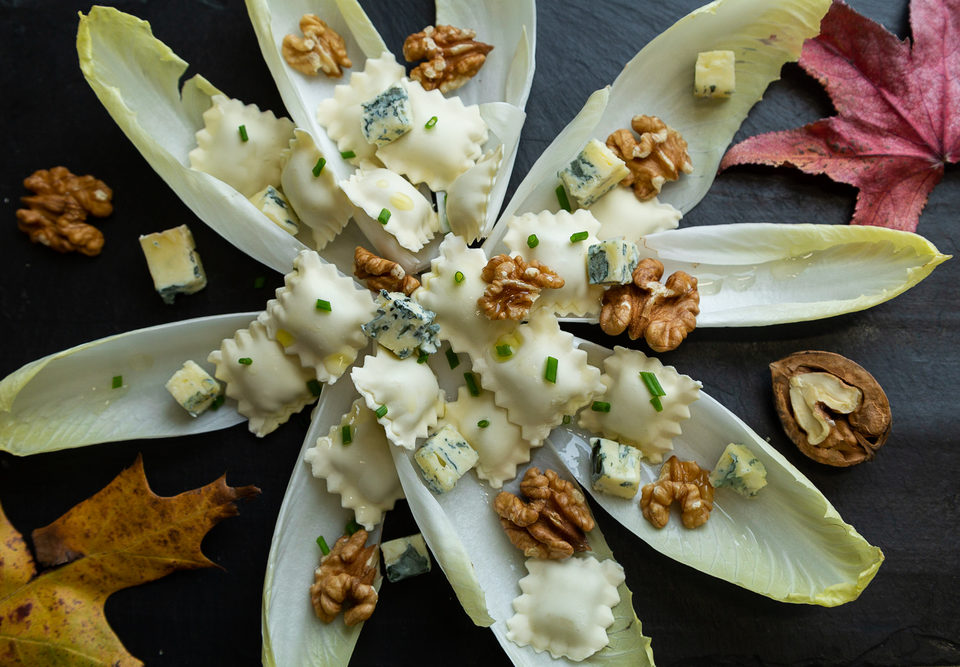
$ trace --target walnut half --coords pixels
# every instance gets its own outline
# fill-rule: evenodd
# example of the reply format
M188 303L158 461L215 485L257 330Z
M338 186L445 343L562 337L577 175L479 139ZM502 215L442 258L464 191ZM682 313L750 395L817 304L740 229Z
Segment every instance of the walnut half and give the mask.
M485 62L486 55L495 47L475 40L476 34L473 30L463 29L448 25L427 26L423 31L409 35L403 44L403 54L406 61L427 60L414 68L410 73L410 78L420 82L424 89L429 90L439 88L441 92L446 93L461 87L471 78L476 75Z
M489 284L477 302L480 311L490 320L500 320L507 319L519 321L525 319L542 288L562 288L566 281L546 266L533 259L529 264L520 257L501 254L492 257L481 271L481 278Z
M281 51L284 60L293 68L306 75L315 76L320 71L332 78L341 78L343 69L351 67L352 63L348 56L343 38L320 18L312 14L304 14L299 23L303 37L291 34L286 35L282 40Z
M680 134L656 116L636 115L631 122L631 128L639 135L638 139L629 129L619 129L607 137L606 144L625 163L631 174L620 182L625 186L632 186L636 197L642 201L651 199L659 193L665 182L679 179L680 173L690 173L694 170L687 151L687 144Z
M379 597L372 584L377 574L379 554L378 545L364 546L368 538L367 531L360 529L350 536L344 535L337 540L329 554L324 556L315 572L315 582L310 588L311 601L317 616L325 623L331 623L342 610L345 624L351 626L368 619L372 614Z
M877 450L885 443L892 426L892 417L888 399L876 379L858 364L838 354L821 351L801 351L770 364L775 406L785 432L805 455L819 462L838 467L847 467L873 458Z
M366 287L378 295L382 288L390 292L401 292L409 296L422 285L417 278L406 273L404 269L396 262L380 257L360 246L356 246L354 257L354 274L358 279L365 280Z
M703 469L694 461L681 461L674 455L663 464L657 482L645 485L642 489L640 506L644 517L657 528L662 528L668 524L671 506L675 501L681 504L682 521L685 528L692 529L704 524L709 518L713 505L714 489L709 480L709 471Z

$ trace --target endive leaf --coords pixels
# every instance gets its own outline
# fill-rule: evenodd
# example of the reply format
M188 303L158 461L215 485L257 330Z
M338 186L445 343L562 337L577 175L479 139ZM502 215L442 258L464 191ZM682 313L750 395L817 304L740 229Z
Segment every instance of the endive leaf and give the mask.
M830 0L719 0L690 13L645 46L628 64L613 83L607 104L589 131L558 135L548 150L552 161L537 165L524 180L505 211L505 215L559 209L554 192L558 182L555 174L576 156L590 137L604 140L613 131L627 126L635 114L656 115L681 133L687 144L695 172L665 186L659 198L686 213L701 200L713 181L722 155L751 107L760 99L767 85L778 78L782 64L798 59L803 41L818 34L820 21L830 5ZM736 62L736 92L728 99L697 98L692 95L695 62L699 52L720 49L734 51ZM600 100L591 97L587 105L596 105Z
M918 283L950 256L941 254L927 239L913 233L876 227L831 225L742 223L727 225L703 226L658 232L644 238L644 246L664 263L666 274L682 269L698 278L701 311L696 324L701 327L756 326L818 319L865 309L891 299Z
M152 167L196 215L237 248L281 273L289 272L294 256L306 247L269 220L240 193L213 176L190 168L188 154L196 145L195 133L204 126L202 114L211 104L210 97L221 92L200 75L190 78L180 87L180 80L189 65L153 36L148 22L108 7L93 6L88 15L80 15L77 44L80 66L89 84L111 116Z
M711 518L702 527L688 531L675 516L663 529L656 529L642 517L637 498L627 500L592 491L589 435L574 429L554 429L548 440L567 467L608 513L655 549L681 563L774 599L787 602L835 606L854 600L872 580L884 558L880 548L870 545L853 527L845 523L827 499L777 451L719 403L702 392L699 400L690 406L691 418L682 424L682 434L674 439L675 454L682 460L696 460L703 468L712 468L729 442L744 444L761 460L767 471L767 485L752 499L723 488L717 490ZM592 364L599 365L611 350L581 340ZM659 466L642 465L643 484L657 480Z
M329 390L350 381L347 377L334 385L325 386L311 418L311 423L286 490L275 527L264 580L262 610L262 664L269 666L304 666L347 665L363 625L346 626L341 615L327 625L317 618L311 605L309 588L314 582L314 574L322 554L315 542L322 535L330 546L344 533L345 526L353 517L353 511L342 508L340 496L327 491L325 481L312 477L309 464L304 461L305 451L316 444L317 438L328 433L330 425L338 423L357 393ZM380 526L371 533L371 541L380 541ZM379 577L374 586L379 589Z
M257 313L240 313L199 318L132 331L91 342L31 362L0 381L0 450L20 456L106 442L144 438L174 437L226 428L244 420L229 401L217 411L207 411L194 419L172 399L164 385L186 360L191 359L204 366L209 352L219 347L221 341L256 318ZM122 376L122 386L114 389L112 385L114 376Z

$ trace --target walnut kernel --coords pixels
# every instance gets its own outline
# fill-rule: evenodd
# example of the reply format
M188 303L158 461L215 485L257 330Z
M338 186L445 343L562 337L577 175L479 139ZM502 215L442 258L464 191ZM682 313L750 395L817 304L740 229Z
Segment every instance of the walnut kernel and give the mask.
M311 601L317 616L325 623L330 623L343 610L345 625L351 626L368 619L372 615L379 596L373 586L378 568L379 550L377 545L364 546L368 538L367 531L360 529L350 536L344 535L337 540L329 554L324 556L315 572L315 582L310 588Z
M304 14L298 25L304 37L288 34L282 39L281 50L284 60L292 67L305 75L314 76L320 71L332 78L341 78L343 69L351 67L352 63L348 56L343 38L320 18L312 14Z
M462 29L448 25L427 26L423 31L409 35L403 44L403 54L406 61L427 60L414 68L410 73L410 78L420 82L424 89L429 90L439 88L441 92L446 93L461 87L471 78L476 75L485 62L486 55L495 47L475 40L476 34L472 29Z
M694 461L681 461L675 456L671 456L662 467L657 482L645 485L642 489L640 505L644 517L657 528L663 528L669 521L671 504L675 501L680 503L681 507L683 525L690 530L704 524L708 519L713 506L714 489L709 480L709 470L704 470Z
M521 257L502 254L491 258L481 272L481 278L489 284L478 301L479 310L491 320L509 319L518 321L525 319L542 288L559 288L564 286L565 281L548 267L533 259L529 264Z
M404 269L397 263L378 256L362 247L358 246L355 248L354 263L354 274L358 279L365 280L366 287L378 295L382 288L390 292L401 292L408 296L421 286L419 280L415 277L406 273Z
M664 183L678 179L681 172L689 174L694 170L687 151L687 143L677 131L667 125L656 116L636 115L631 122L631 127L639 136L639 140L629 129L620 129L609 135L605 144L624 162L632 174L621 181L621 185L632 186L636 197L642 201L650 200L659 193Z

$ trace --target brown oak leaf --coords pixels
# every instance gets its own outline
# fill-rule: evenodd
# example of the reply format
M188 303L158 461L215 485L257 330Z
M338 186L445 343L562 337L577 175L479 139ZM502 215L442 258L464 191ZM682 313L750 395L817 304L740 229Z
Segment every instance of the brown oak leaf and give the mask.
M201 539L219 520L238 514L237 501L260 493L256 486L229 487L223 477L203 487L171 497L159 497L150 490L140 457L131 467L121 472L106 488L77 505L48 526L35 530L32 535L37 561L48 568L37 575L37 567L24 540L0 510L0 665L142 665L141 661L129 654L109 626L104 614L105 599L118 590L157 579L177 570L215 566L201 551Z
M828 175L832 180L856 186L860 191L851 223L914 231L929 194L940 181L947 163L957 163L960 153L960 0L911 0L910 19L914 45L901 40L881 26L836 0L821 23L821 34L805 43L798 63L824 86L839 114L793 130L758 135L733 146L724 157L719 169L746 163L794 166L807 173Z

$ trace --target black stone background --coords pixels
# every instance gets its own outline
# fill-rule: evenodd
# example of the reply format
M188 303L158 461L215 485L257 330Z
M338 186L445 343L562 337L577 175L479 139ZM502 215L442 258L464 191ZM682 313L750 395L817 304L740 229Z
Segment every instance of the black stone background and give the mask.
M679 349L661 358L704 383L703 389L745 420L804 473L867 540L882 547L887 559L859 600L835 609L777 603L684 566L656 553L597 508L599 522L627 574L635 605L660 665L932 665L960 663L960 550L955 528L960 520L958 429L955 413L960 365L957 304L958 260L953 259L903 296L864 312L809 323L745 329L697 329ZM0 0L0 153L2 160L0 183L0 375L44 355L111 334L195 316L260 309L283 279L219 238L189 212L116 127L80 75L75 49L77 12L90 6L75 0ZM0 453L0 501L13 524L26 535L100 489L141 454L154 491L167 496L207 483L226 471L230 484L258 484L264 493L209 533L203 549L222 568L183 572L112 595L106 605L108 620L131 653L151 665L252 665L260 662L260 608L262 581L275 518L309 421L307 410L265 440L257 440L242 424L225 431L176 439L115 443L22 458ZM697 5L697 0L562 2L542 0L538 6L537 68L511 190L593 90L610 82L637 50ZM767 363L801 349L828 349L855 359L873 373L890 396L894 430L876 461L846 470L829 469L804 458L783 435L773 409ZM502 664L506 661L491 631L471 626L438 567L430 575L383 587L378 611L362 632L352 664ZM240 0L121 0L116 6L150 21L156 34L207 78L234 97L284 112ZM742 167L719 176L706 198L680 222L683 226L752 221L847 223L853 211L855 190L796 170ZM34 170L61 164L100 177L115 189L116 212L101 225L107 242L101 257L62 256L28 241L14 223L23 178ZM207 289L167 307L154 292L136 237L183 223L191 225L210 280ZM833 113L823 90L795 65L788 65L740 129L737 139L774 129L787 129ZM919 230L945 253L956 254L960 175L951 167L922 214ZM430 1L369 1L366 9L396 54L404 36L433 21ZM906 1L853 0L853 6L903 36L909 33ZM402 501L385 526L387 539L416 531ZM574 327L574 333L607 344L616 343L592 327Z

